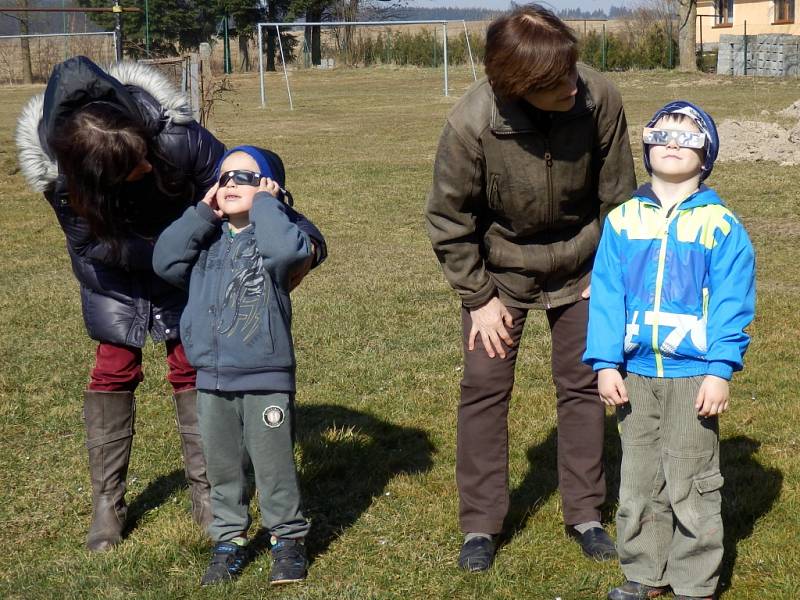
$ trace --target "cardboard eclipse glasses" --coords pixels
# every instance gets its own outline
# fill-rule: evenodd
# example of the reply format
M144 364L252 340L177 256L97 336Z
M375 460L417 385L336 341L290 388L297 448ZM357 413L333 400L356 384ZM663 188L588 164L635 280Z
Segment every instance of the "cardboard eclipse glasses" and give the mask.
M680 130L674 130L651 128L644 128L642 137L644 144L651 145L660 145L665 146L673 142L680 147L687 148L704 149L706 140L706 134L702 132L695 132Z

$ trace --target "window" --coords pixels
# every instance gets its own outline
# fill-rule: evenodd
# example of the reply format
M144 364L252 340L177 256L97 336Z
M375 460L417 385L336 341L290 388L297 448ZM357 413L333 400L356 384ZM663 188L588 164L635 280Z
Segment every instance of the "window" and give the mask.
M733 22L734 4L734 0L715 0L716 25L731 25ZM782 0L775 0L776 3Z
M774 19L773 23L794 23L794 0L774 0Z

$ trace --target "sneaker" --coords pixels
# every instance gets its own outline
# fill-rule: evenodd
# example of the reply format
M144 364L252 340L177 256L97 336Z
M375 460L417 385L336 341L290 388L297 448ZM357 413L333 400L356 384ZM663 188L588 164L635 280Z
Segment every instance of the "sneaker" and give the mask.
M246 546L240 545L234 542L219 542L214 546L211 559L208 567L201 580L201 586L210 585L232 581L242 573L243 569L247 562L248 555Z
M308 562L304 542L296 540L279 538L273 538L271 552L273 561L269 576L269 584L276 585L299 582L304 580L307 576Z
M609 591L607 596L608 600L647 600L658 597L668 592L668 587L659 587L649 586L638 582L627 580L624 584Z

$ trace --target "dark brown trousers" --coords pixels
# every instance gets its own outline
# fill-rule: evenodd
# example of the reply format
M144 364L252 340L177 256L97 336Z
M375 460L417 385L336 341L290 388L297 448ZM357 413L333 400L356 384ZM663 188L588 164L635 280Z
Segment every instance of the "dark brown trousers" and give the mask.
M465 358L458 418L456 473L460 499L460 525L463 532L500 533L509 506L508 473L508 409L512 391L517 353L527 314L527 310L508 307L514 322L509 334L514 341L505 358L489 358L478 334L473 352L466 349L472 321L468 310L462 308L463 341ZM546 311L552 338L551 368L557 394L558 458L559 487L562 497L565 524L576 524L600 519L600 508L605 499L606 489L602 459L604 432L604 408L598 396L596 374L580 360L585 349L589 301L580 302Z

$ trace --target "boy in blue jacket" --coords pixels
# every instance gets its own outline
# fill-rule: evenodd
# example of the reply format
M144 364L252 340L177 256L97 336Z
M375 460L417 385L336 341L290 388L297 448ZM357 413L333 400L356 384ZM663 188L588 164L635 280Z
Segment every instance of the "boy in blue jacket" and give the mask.
M247 531L250 525L248 469L253 468L264 528L271 532L273 564L268 578L271 584L296 582L306 578L307 560L303 542L310 525L303 515L293 453L292 417L295 386L295 361L291 332L291 305L289 292L298 278L325 258L325 241L317 229L286 203L283 165L275 153L249 146L240 146L228 151L220 161L219 180L198 205L191 207L160 236L154 252L154 269L163 279L189 292L188 302L179 323L188 360L197 370L197 403L199 426L207 465L213 520L207 531L216 544L201 585L230 581L240 574L247 561Z
M710 175L719 148L714 120L697 106L679 100L666 105L655 114L643 132L645 166L653 179L607 217L593 268L587 344L584 360L598 372L599 395L605 404L616 407L623 452L617 527L618 552L626 582L608 593L609 600L637 600L659 596L672 589L676 599L713 598L720 573L723 545L719 458L718 416L729 407L728 381L743 365L743 356L751 338L743 331L753 320L755 300L754 253L745 229L714 191L701 183Z

